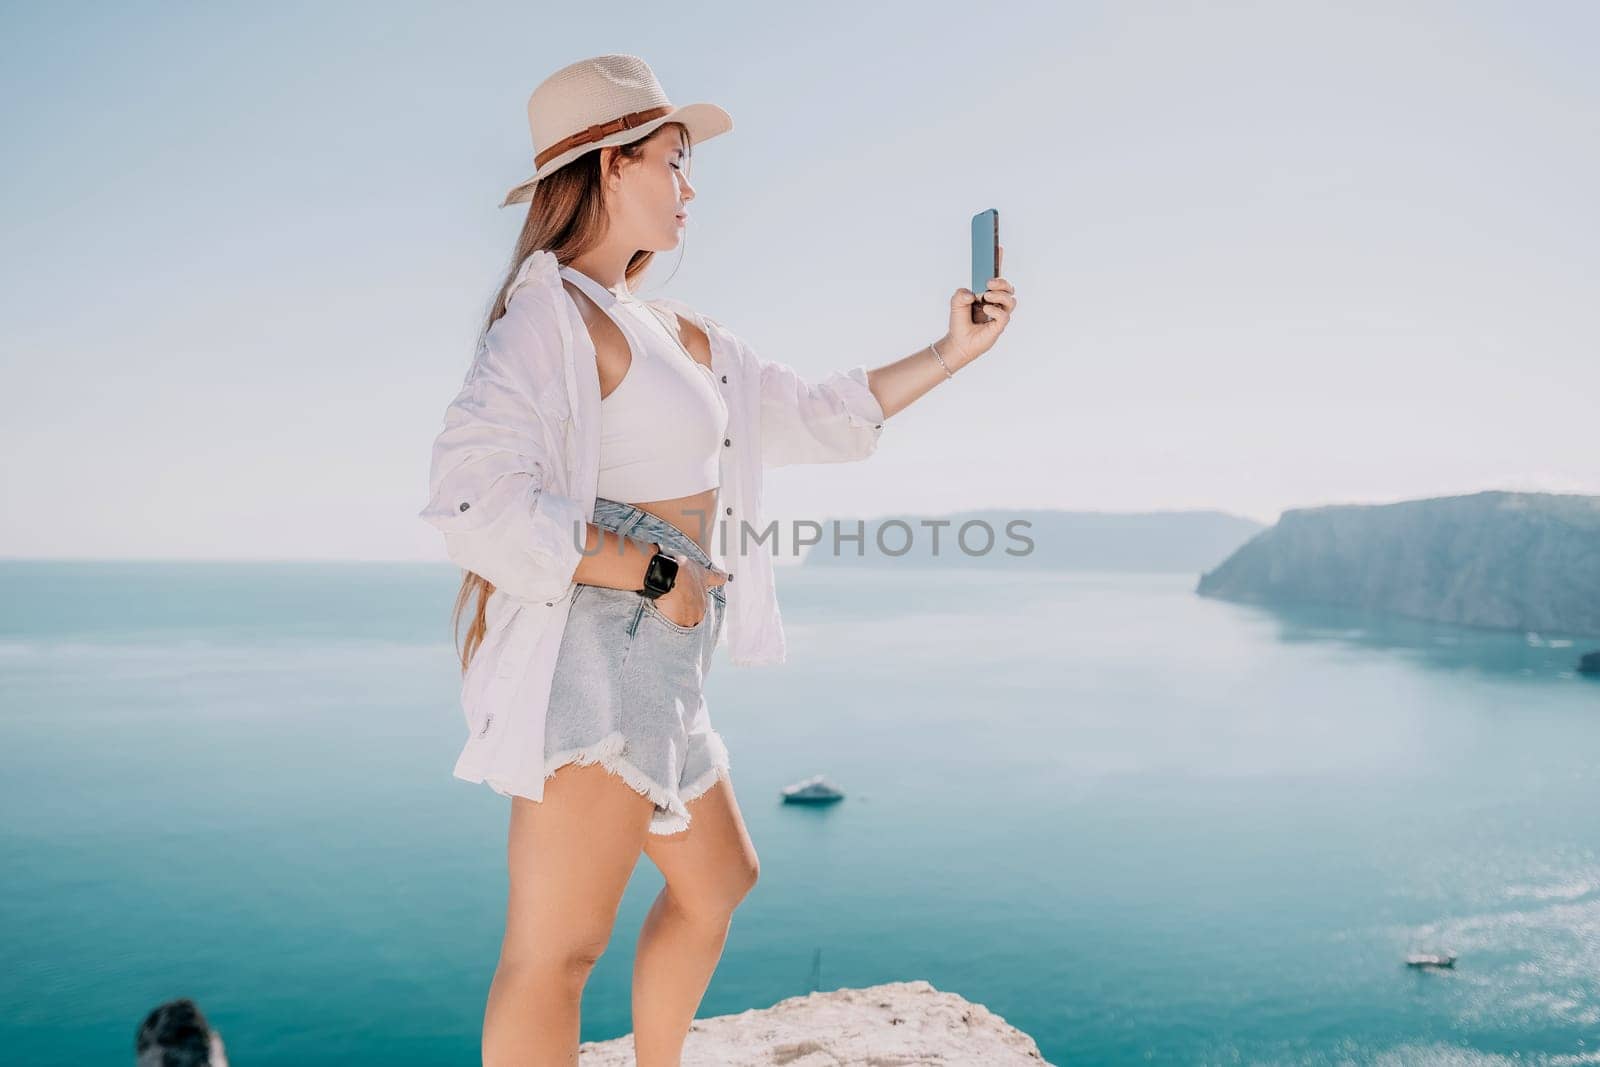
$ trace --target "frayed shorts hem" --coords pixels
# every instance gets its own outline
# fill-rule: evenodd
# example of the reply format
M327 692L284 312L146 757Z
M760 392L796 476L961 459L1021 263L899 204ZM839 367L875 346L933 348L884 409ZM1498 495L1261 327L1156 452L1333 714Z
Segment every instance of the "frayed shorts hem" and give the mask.
M546 781L562 766L599 764L621 779L636 792L650 799L656 807L648 828L649 834L668 835L688 830L691 820L686 805L711 789L719 778L730 778L730 760L726 746L715 730L704 733L710 764L676 791L662 786L626 756L626 737L622 731L615 731L588 745L551 754L547 757L543 776Z

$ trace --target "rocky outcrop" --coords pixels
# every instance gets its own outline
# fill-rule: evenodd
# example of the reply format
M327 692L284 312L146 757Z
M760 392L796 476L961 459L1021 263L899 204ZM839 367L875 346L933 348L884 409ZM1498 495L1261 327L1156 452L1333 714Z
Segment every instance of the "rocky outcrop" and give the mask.
M1346 505L1291 510L1199 579L1198 594L1248 602L1334 604L1450 623L1574 635L1600 635L1600 496L1491 491L1464 496L1425 499L1384 505Z
M953 993L937 991L928 981L919 980L813 993L784 999L771 1007L694 1020L681 1061L683 1067L918 1067L929 1065L1001 1067L1039 1067L1046 1064L1034 1040L992 1012ZM632 1036L582 1044L579 1059L587 1067L634 1067Z
M681 1067L918 1067L982 1065L986 1067L1049 1067L1033 1039L981 1005L918 980L808 994L784 999L771 1007L694 1020L683 1052ZM146 1017L136 1037L137 1067L228 1067L222 1043L192 1000L182 999L163 1004ZM632 1035L580 1045L580 1062L586 1067L634 1067Z

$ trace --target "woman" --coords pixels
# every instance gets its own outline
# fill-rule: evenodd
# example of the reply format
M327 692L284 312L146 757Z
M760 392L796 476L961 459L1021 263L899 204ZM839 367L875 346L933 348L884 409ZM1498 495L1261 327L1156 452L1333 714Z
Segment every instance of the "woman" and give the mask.
M762 359L721 323L673 299L641 301L632 290L656 253L676 247L694 191L688 177L690 150L733 126L727 113L711 103L673 107L643 59L613 53L571 64L541 83L528 102L538 171L504 200L531 203L513 261L470 370L434 444L426 520L444 532L448 556L467 570L455 610L473 610L461 657L468 739L453 773L511 798L508 856L510 891L506 930L484 1020L483 1059L489 1065L576 1063L581 990L610 937L621 897L642 849L667 881L646 918L637 948L632 994L635 1052L640 1067L675 1064L723 948L733 911L755 883L759 864L733 794L727 750L711 724L702 692L715 645L725 641L734 664L782 663L786 652L760 503L763 466L862 459L874 452L883 422L993 346L1016 304L1013 287L996 278L983 296L988 322L971 323L972 291L955 291L946 335L909 356L870 369L859 365L812 384L783 364Z

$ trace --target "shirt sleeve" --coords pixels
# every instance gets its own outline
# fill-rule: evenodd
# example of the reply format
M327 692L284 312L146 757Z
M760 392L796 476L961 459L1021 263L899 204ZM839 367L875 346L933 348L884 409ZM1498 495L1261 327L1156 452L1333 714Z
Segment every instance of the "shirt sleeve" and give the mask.
M581 559L587 520L582 503L551 488L552 472L561 469L570 417L564 391L554 385L562 371L559 329L535 292L509 303L506 314L492 325L457 396L446 409L443 428L433 442L430 469L430 500L418 516L443 532L448 558L516 598L553 600L564 594Z
M764 360L741 341L749 373L760 374L761 456L765 466L863 460L876 450L885 417L881 406L869 387L865 364L834 371L817 381L809 381L783 362Z

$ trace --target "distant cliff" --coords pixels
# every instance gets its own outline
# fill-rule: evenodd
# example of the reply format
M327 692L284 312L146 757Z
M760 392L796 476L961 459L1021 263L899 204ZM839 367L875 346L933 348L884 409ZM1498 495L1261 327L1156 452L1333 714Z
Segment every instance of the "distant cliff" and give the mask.
M871 520L837 519L821 522L821 539L806 551L804 566L945 566L1196 573L1217 563L1265 527L1253 520L1216 511L1177 511L1126 513L996 509L935 515L904 515ZM865 532L860 545L844 539L855 534L858 521ZM836 526L841 540L836 554L833 539Z
M1464 496L1424 499L1384 505L1347 505L1291 510L1199 579L1199 595L1264 603L1329 603L1451 623L1575 635L1600 635L1600 496L1490 491Z

